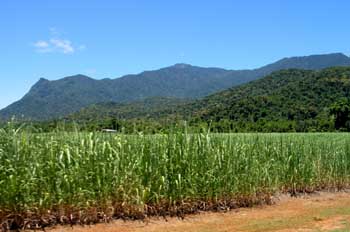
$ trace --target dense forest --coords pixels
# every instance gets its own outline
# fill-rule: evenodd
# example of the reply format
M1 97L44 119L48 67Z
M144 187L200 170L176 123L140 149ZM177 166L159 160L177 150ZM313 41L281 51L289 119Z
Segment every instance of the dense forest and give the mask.
M349 130L348 111L350 92L350 68L340 67L326 69L321 71L287 70L276 72L264 78L208 97L197 103L193 118L199 122L212 122L212 126L220 130L255 131L316 131Z

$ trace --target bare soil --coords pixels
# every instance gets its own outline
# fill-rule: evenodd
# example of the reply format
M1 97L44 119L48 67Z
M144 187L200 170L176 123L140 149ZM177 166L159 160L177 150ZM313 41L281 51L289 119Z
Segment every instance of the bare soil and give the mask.
M305 232L319 232L324 231L341 232L350 231L350 192L328 193L323 192L310 195L306 195L295 198L283 195L277 198L274 205L262 206L241 209L224 213L202 213L195 215L189 215L183 220L176 218L168 218L167 220L156 218L152 218L144 222L138 221L125 221L117 220L107 224L101 224L82 227L78 226L72 227L57 227L46 230L52 232L69 232L73 231L80 232L161 232L229 232L234 231L241 232L262 232L267 231L290 232L294 231Z

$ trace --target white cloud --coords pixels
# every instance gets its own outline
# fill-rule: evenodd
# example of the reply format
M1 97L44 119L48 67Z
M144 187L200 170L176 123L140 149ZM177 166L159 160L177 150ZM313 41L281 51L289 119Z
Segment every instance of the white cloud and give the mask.
M40 48L45 48L49 47L49 44L45 41L37 41L34 45L35 47Z
M75 49L72 45L71 41L63 39L50 39L50 42L53 47L57 50L64 53L64 54L73 53L74 53Z
M35 44L34 42L34 47L35 47L37 52L41 53L45 53L53 51L52 50L52 48L49 43L43 40L41 40L37 41Z
M79 45L76 50L76 48L70 40L61 38L59 37L60 33L56 30L58 29L52 27L52 28L48 29L50 30L51 38L47 40L38 40L38 41L34 43L34 48L35 46L37 52L42 53L57 52L65 54L71 54L75 52L77 50L81 51L86 49L86 45Z
M36 47L36 51L40 53L44 53L51 52L52 50L51 46L50 45L47 41L39 40L41 41L36 41L38 42L34 43L34 47Z

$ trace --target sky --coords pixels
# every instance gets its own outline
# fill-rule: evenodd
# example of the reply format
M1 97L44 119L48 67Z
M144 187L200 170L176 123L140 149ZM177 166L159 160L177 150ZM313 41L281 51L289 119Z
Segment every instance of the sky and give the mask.
M206 1L202 0L73 0L0 0L0 109L22 98L41 77L53 80L76 74L84 74L96 79L115 78L128 74L157 69L179 63L186 63L199 66L233 69L256 68L285 57L338 52L350 55L350 1L346 0L231 0Z

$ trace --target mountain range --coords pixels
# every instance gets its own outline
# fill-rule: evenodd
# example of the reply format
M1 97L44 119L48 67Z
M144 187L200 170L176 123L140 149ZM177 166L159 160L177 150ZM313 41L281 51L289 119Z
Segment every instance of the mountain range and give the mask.
M125 104L136 101L141 102L145 99L150 98L187 99L204 99L206 102L206 96L223 91L222 95L212 98L220 98L218 102L224 102L230 99L235 103L235 98L229 98L225 94L224 90L256 80L279 70L290 69L317 70L335 66L350 66L350 58L341 53L333 53L335 54L316 55L300 57L285 58L276 62L257 69L249 70L229 70L218 68L208 68L198 67L186 64L179 64L153 71L146 71L136 75L128 75L114 79L108 79L96 80L83 75L78 75L66 77L62 79L51 81L41 78L22 99L12 104L0 111L0 118L6 120L13 116L25 119L36 120L46 120L63 117L78 111L93 104L112 102L116 104ZM175 100L180 102L187 100Z
M150 98L130 103L101 103L89 106L67 117L67 121L83 122L83 124L111 126L110 122L117 119L125 128L137 120L146 122L153 127L165 128L169 123L176 123L178 119L188 121L190 126L198 127L203 123L224 132L235 130L240 132L249 131L279 132L296 131L302 132L309 131L331 131L335 129L345 128L350 129L350 104L350 67L332 67L317 71L309 70L291 69L277 71L263 78L222 91L200 99L188 101L171 98ZM335 127L332 110L338 103L338 115L341 126ZM345 112L340 118L340 112Z

